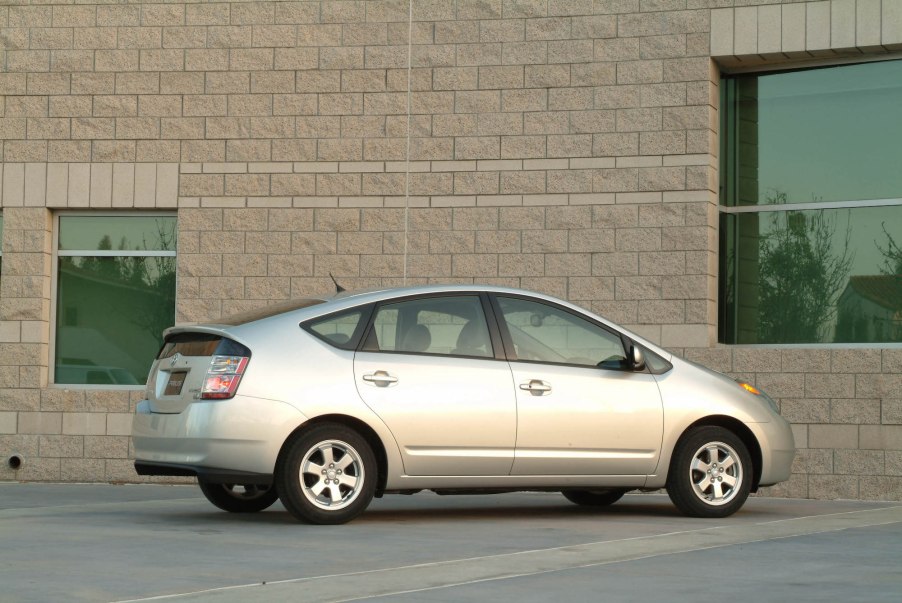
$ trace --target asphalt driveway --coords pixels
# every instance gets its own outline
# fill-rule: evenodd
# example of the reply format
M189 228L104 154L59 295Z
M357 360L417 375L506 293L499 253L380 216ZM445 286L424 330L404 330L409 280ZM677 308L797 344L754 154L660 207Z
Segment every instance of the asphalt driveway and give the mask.
M559 597L579 601L699 601L731 599L741 601L899 601L902 594L902 504L752 498L738 515L722 520L689 519L678 515L665 495L629 495L613 507L602 511L582 509L553 493L442 497L427 493L376 500L361 518L345 526L312 526L296 523L279 504L258 515L232 515L216 510L194 487L149 485L135 486L0 483L0 601L123 601L127 600L218 601L548 601Z

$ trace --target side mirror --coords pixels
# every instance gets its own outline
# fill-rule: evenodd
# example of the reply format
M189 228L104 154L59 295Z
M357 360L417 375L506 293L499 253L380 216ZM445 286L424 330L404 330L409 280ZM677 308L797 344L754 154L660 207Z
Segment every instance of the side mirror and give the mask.
M644 355L639 347L635 345L631 345L629 351L628 359L630 367L633 371L643 371L646 366Z

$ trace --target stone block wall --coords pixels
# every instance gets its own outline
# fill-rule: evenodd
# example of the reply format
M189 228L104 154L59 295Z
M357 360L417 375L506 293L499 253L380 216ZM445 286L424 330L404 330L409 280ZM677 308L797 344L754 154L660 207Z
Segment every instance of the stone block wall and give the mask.
M207 2L57 2L37 0L0 5L3 268L0 293L0 460L17 451L26 461L17 472L0 463L0 479L135 481L129 459L129 417L142 392L54 386L49 380L54 300L54 217L65 212L161 211L178 214L177 322L204 321L274 301L333 290L330 274L347 288L435 282L478 282L517 286L550 293L584 305L687 357L755 382L774 394L795 426L800 453L793 480L774 491L785 496L902 498L902 415L898 394L901 350L740 348L717 346L718 92L720 69L885 56L902 44L902 13L896 0L785 2L714 0L422 0Z

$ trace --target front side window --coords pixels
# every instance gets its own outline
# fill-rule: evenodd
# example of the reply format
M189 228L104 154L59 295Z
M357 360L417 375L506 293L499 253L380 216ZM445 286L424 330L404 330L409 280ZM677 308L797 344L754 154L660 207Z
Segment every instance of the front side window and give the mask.
M365 348L370 351L435 354L493 358L493 349L480 298L473 296L448 296L429 298L421 298L395 303L382 305L377 311Z
M788 72L728 76L723 79L720 247L719 340L723 343L750 344L902 342L902 159L896 149L902 136L902 61L886 61Z
M589 321L554 306L529 300L499 296L498 300L502 315L509 332L517 359L521 360L580 365L607 368L621 368L626 359L623 344L619 336Z
M162 342L162 330L174 324L175 304L176 218L172 216L148 215L89 216L63 215L58 219L56 322L54 363L54 382L62 384L134 385L145 383L151 364Z

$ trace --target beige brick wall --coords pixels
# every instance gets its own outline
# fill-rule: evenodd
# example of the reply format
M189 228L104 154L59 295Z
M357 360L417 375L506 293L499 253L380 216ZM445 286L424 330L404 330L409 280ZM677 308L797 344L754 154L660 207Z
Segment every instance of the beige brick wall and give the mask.
M79 2L34 1L0 5L0 139L2 146L3 273L0 288L0 458L18 451L27 461L17 473L0 464L0 479L75 480L133 480L128 447L129 416L141 392L65 389L48 385L53 264L53 215L65 211L177 210L179 227L177 321L200 321L277 300L332 290L330 273L348 288L427 282L480 282L518 286L550 293L587 306L694 360L749 379L772 392L795 427L800 452L792 481L775 489L782 496L902 498L902 404L898 395L902 350L730 348L716 345L718 69L886 54L902 46L902 3L892 0L834 0L830 2L695 0L413 0L310 2Z

